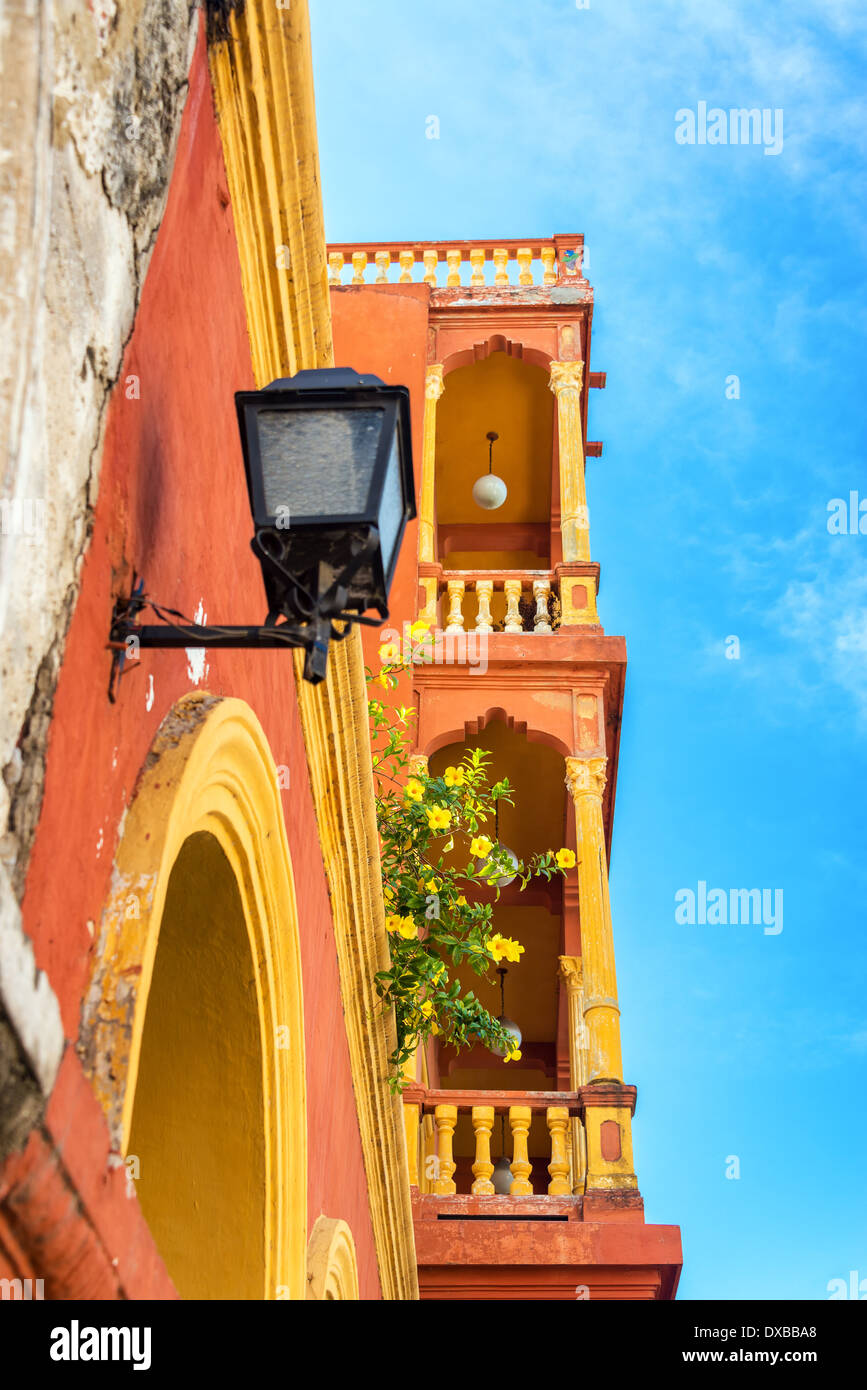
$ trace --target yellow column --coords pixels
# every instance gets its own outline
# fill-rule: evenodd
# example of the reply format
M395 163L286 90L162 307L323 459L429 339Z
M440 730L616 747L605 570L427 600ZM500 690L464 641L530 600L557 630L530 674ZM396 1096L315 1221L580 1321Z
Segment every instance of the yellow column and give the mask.
M437 403L444 391L443 366L438 363L427 367L425 385L425 403L423 427L422 477L419 516L419 540L418 559L423 562L434 562L435 453L436 439L436 421Z
M551 361L550 366L550 388L557 398L559 453L561 520L563 562L590 561L589 520L586 496L581 401L584 363L580 361Z
M584 999L582 962L580 957L560 956L559 962L567 993L570 1058L570 1088L576 1092L587 1083L587 1029L584 1020ZM583 1193L586 1179L586 1138L580 1118L574 1117L571 1124L572 1188L574 1196Z
M602 809L607 759L566 757L567 783L575 804L578 858L579 896L584 986L584 1018L588 1032L588 1084L603 1080L623 1081L613 939Z

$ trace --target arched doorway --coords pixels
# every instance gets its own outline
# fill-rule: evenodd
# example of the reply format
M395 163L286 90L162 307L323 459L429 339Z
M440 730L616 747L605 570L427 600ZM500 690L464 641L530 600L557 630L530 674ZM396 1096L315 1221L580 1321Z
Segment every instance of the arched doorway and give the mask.
M103 914L95 971L86 1001L79 1052L106 1114L116 1149L126 1161L157 1245L182 1296L201 1298L305 1298L307 1229L304 1019L296 902L276 769L264 732L246 703L195 692L167 714L146 760L115 857L114 890Z
M260 1299L265 1297L265 1173L263 1063L254 967L238 885L217 839L201 831L187 838L172 869L165 901L142 1038L129 1148L139 1164L136 1187L142 1211L181 1297L201 1299Z

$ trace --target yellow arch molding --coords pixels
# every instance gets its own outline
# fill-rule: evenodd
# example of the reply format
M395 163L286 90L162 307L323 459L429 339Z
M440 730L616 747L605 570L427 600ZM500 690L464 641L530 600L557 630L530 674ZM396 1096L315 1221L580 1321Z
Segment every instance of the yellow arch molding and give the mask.
M306 1100L303 999L295 892L275 766L264 732L252 710L242 701L195 692L179 702L162 722L129 807L114 864L112 891L103 914L96 968L85 1004L79 1050L112 1131L116 1149L127 1154L143 1030L166 893L173 865L189 836L205 831L219 843L236 880L249 937L262 1044L266 1191L265 1290L273 1298L278 1287L292 1298L306 1297Z
M211 75L235 226L254 373L259 386L302 369L333 365L329 288L317 143L308 0L278 6L271 0L250 0L229 15L230 40L211 46ZM388 1056L394 1045L394 1019L379 1012L372 977L388 963L362 649L358 630L330 650L328 679L315 688L300 680L301 660L295 662L297 689L323 857L329 881L346 1027L382 1293L385 1300L419 1298L402 1104L387 1088Z
M359 1288L355 1245L350 1228L345 1221L321 1216L315 1222L308 1245L308 1300L359 1300Z

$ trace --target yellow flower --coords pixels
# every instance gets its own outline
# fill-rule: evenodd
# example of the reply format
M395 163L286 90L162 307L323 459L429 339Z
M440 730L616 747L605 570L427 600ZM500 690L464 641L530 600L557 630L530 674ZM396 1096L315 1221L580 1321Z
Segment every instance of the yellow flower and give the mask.
M422 783L417 778L410 778L407 783L404 795L406 801L419 802L422 800L424 788Z
M451 822L451 812L444 807L438 806L427 809L427 817L430 830L447 830Z
M428 893L434 893L438 891L440 885L436 880L432 878L424 885Z
M444 776L445 783L449 787L459 787L465 785L465 769L462 767L451 766L446 768Z
M465 896L462 894L457 897L456 902L456 906L463 908L468 906L468 902Z
M506 1062L513 1061L517 1061L521 1060L522 1054L520 1048L515 1048L505 1056L503 1060Z
M431 1000L427 1000L421 1004L420 1011L423 1017L428 1018L430 1017L433 1011L433 1004Z
M411 636L416 637L429 632L430 628L430 624L422 620L418 620L412 624L409 630Z
M390 934L399 930L402 919L399 914L391 914L386 917L386 928Z
M386 664L394 664L398 662L400 657L400 649L396 643L388 643L379 649L378 655L381 663Z
M470 848L471 854L476 857L485 858L491 853L492 847L492 841L486 836L482 835L473 838Z
M410 916L404 916L399 919L399 934L406 939L412 939L417 937L417 928L413 918Z
M499 932L488 939L487 948L497 962L504 958L515 963L520 963L520 955L524 952L525 948L517 942L510 938L505 938Z
M561 848L556 854L556 860L557 864L560 869L569 869L575 867L576 859L575 853L570 849L566 848Z

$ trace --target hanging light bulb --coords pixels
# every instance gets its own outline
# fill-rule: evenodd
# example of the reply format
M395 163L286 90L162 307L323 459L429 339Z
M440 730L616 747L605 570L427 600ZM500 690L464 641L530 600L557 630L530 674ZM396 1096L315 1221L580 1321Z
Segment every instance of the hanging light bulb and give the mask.
M495 808L495 838L501 857L504 853L508 858L515 872L501 874L495 878L486 877L486 881L500 888L507 886L514 881L519 863L517 856L510 848L499 841L498 819L499 815L499 802ZM492 851L482 862L481 868L483 872L485 865L493 864L495 856Z
M497 973L500 977L501 993L501 1013L498 1018L498 1022L513 1038L512 1050L520 1048L522 1040L522 1032L517 1023L507 1017L505 1012L504 991L504 980L508 970L504 967L498 967ZM491 1046L490 1050L494 1055L502 1058L507 1055L505 1049Z
M489 431L486 436L489 442L489 472L477 479L472 488L472 495L477 505L486 510L498 509L505 501L508 495L506 483L499 476L492 473L492 456L493 444L499 437L495 431Z

